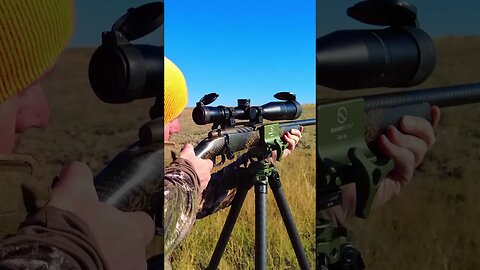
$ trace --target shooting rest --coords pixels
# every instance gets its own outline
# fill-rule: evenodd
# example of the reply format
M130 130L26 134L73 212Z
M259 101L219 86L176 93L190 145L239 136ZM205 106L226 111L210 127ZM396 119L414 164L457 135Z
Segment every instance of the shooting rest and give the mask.
M269 185L274 195L277 206L278 206L289 237L294 249L300 269L310 269L305 251L300 239L293 217L283 192L280 177L274 165L268 162L272 155L272 151L277 151L277 159L280 159L287 144L280 139L279 124L263 125L261 135L263 144L251 150L247 153L251 162L248 167L250 177L249 181L242 181L233 200L231 207L213 254L207 269L216 270L218 266L231 234L247 194L251 187L254 186L255 194L255 269L260 270L266 269L267 261L267 189L267 184Z

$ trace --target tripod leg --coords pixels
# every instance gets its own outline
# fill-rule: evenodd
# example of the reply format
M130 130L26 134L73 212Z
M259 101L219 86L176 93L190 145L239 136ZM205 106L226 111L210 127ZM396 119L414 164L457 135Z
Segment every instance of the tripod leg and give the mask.
M283 220L291 242L293 246L297 259L301 269L310 269L307 257L299 236L294 220L284 194L283 190L278 173L274 172L270 178L269 176L269 183L271 188L274 195L275 200L278 206Z
M266 259L267 241L267 237L266 233L267 229L267 206L266 202L267 194L267 186L266 182L256 182L255 185L255 270L262 270L266 269L267 260Z
M214 252L208 265L206 269L211 270L215 270L217 269L231 234L237 219L240 211L249 189L248 187L239 187L231 205L230 210L224 225L219 239L216 245Z

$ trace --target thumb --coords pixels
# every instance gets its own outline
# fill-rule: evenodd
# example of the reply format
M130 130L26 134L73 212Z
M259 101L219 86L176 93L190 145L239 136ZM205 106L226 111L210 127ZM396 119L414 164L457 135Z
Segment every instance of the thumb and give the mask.
M144 244L147 245L151 242L154 236L155 231L155 227L154 223L152 219L149 215L144 212L139 211L137 212L129 212L124 214L126 214L128 219L133 223L135 228L138 228Z
M193 151L193 149L194 149L192 144L185 144L183 148L182 147L182 152L185 151Z
M52 195L48 205L57 207L66 210L74 212L75 202L95 202L99 200L93 184L93 176L90 169L86 164L79 162L73 162L63 168L59 175L58 180L52 188Z
M180 156L180 157L189 159L188 158L193 155L194 157L194 150L193 145L189 144L185 144L181 151Z

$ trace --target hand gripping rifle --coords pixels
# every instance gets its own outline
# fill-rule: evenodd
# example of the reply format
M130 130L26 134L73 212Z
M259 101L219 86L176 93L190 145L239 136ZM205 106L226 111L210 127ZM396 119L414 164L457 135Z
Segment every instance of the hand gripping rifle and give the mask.
M272 152L276 151L277 160L281 159L284 150L288 144L282 141L281 137L292 129L300 129L300 126L307 126L315 124L316 119L296 120L302 114L302 107L296 100L295 95L283 91L273 96L282 101L268 103L261 106L250 106L250 99L238 99L238 107L207 106L219 96L214 93L204 96L197 104L192 113L193 120L196 124L203 125L213 123L212 130L208 133L208 137L201 141L194 149L197 156L214 160L217 157L221 157L220 165L227 159L233 159L236 152L244 150L248 150L247 154L251 162L248 167L249 174L252 178L241 182L237 190L224 226L207 269L217 269L243 203L250 188L254 185L255 191L255 269L266 269L267 247L266 229L267 231L266 206L267 183L270 185L281 214L294 249L301 269L309 269L308 261L282 188L279 175L274 166L267 160L272 157ZM272 121L285 120L292 120L294 121L282 122L264 123L263 119Z
M394 167L393 161L387 159L376 146L377 140L390 124L396 126L404 115L416 116L431 121L431 106L445 107L480 102L480 84L471 84L376 95L333 101L326 101L317 105L317 116L322 120L317 122L317 212L341 204L342 186L352 183L356 185L356 216L364 218L368 216L374 197L383 179ZM418 28L416 7L404 1L390 0L367 0L348 9L348 15L360 21L372 24L390 26L380 30L349 30L337 31L317 39L317 84L340 90L347 90L381 86L392 87L405 87L417 85L426 80L433 71L436 56L432 40L425 32ZM360 253L353 244L348 242L346 229L334 226L330 221L317 217L317 269L365 269Z
M398 126L400 119L405 115L417 116L431 121L431 106L445 107L480 102L480 83L402 92L383 95L383 94L326 103L317 106L317 114L325 121L319 121L317 125L317 211L341 204L341 187L350 183L356 183L356 216L364 218L368 217L373 200L383 179L394 167L393 161L385 158L376 146L378 137L385 132L386 128L390 125ZM354 260L361 265L359 254L351 243L346 242L346 232L338 228L333 228L329 222L317 223L317 262L328 268L317 267L317 269L364 269L360 268L336 268L336 264L340 262L345 265L354 265Z

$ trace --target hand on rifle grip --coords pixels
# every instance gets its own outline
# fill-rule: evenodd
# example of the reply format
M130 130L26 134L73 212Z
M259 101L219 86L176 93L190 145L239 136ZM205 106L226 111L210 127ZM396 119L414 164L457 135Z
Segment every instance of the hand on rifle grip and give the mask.
M381 135L378 142L380 149L389 157L395 161L395 168L382 181L372 204L372 211L386 203L401 191L402 187L410 181L416 168L423 160L426 153L433 145L435 141L435 135L432 128L438 125L440 118L440 111L438 107L432 106L431 110L432 124L422 118L410 116L404 116L399 123L399 129L393 126L388 127L385 135ZM333 209L325 212L326 218L345 227L347 222L347 218L355 216L356 202L356 189L354 184L346 185L342 193L342 207Z
M57 182L54 184L51 198L47 206L51 206L68 211L76 215L86 223L94 237L96 242L108 265L112 269L147 269L145 247L152 239L154 235L154 223L150 216L143 212L123 212L105 203L99 201L94 185L91 171L85 164L78 162L74 162L64 168L60 174Z
M432 123L420 117L406 116L402 117L398 128L391 126L388 127L385 135L381 135L379 142L379 148L389 157L395 161L395 169L389 173L381 185L379 189L373 204L373 209L383 204L400 192L402 187L410 181L416 168L423 160L428 150L432 147L435 142L435 136L433 128L438 125L440 118L440 111L438 107L432 106L431 111L432 119Z
M198 176L200 185L199 189L200 195L207 186L211 176L211 171L213 168L213 161L209 159L203 159L196 156L194 151L194 147L190 144L186 144L183 148L180 153L180 157L189 161L192 165L194 169Z
M282 140L288 144L287 148L283 151L282 159L286 157L291 154L302 137L302 133L304 129L304 127L300 125L300 130L294 129L293 129L286 133L282 136ZM276 156L277 154L275 150L272 154L272 159L276 161Z

